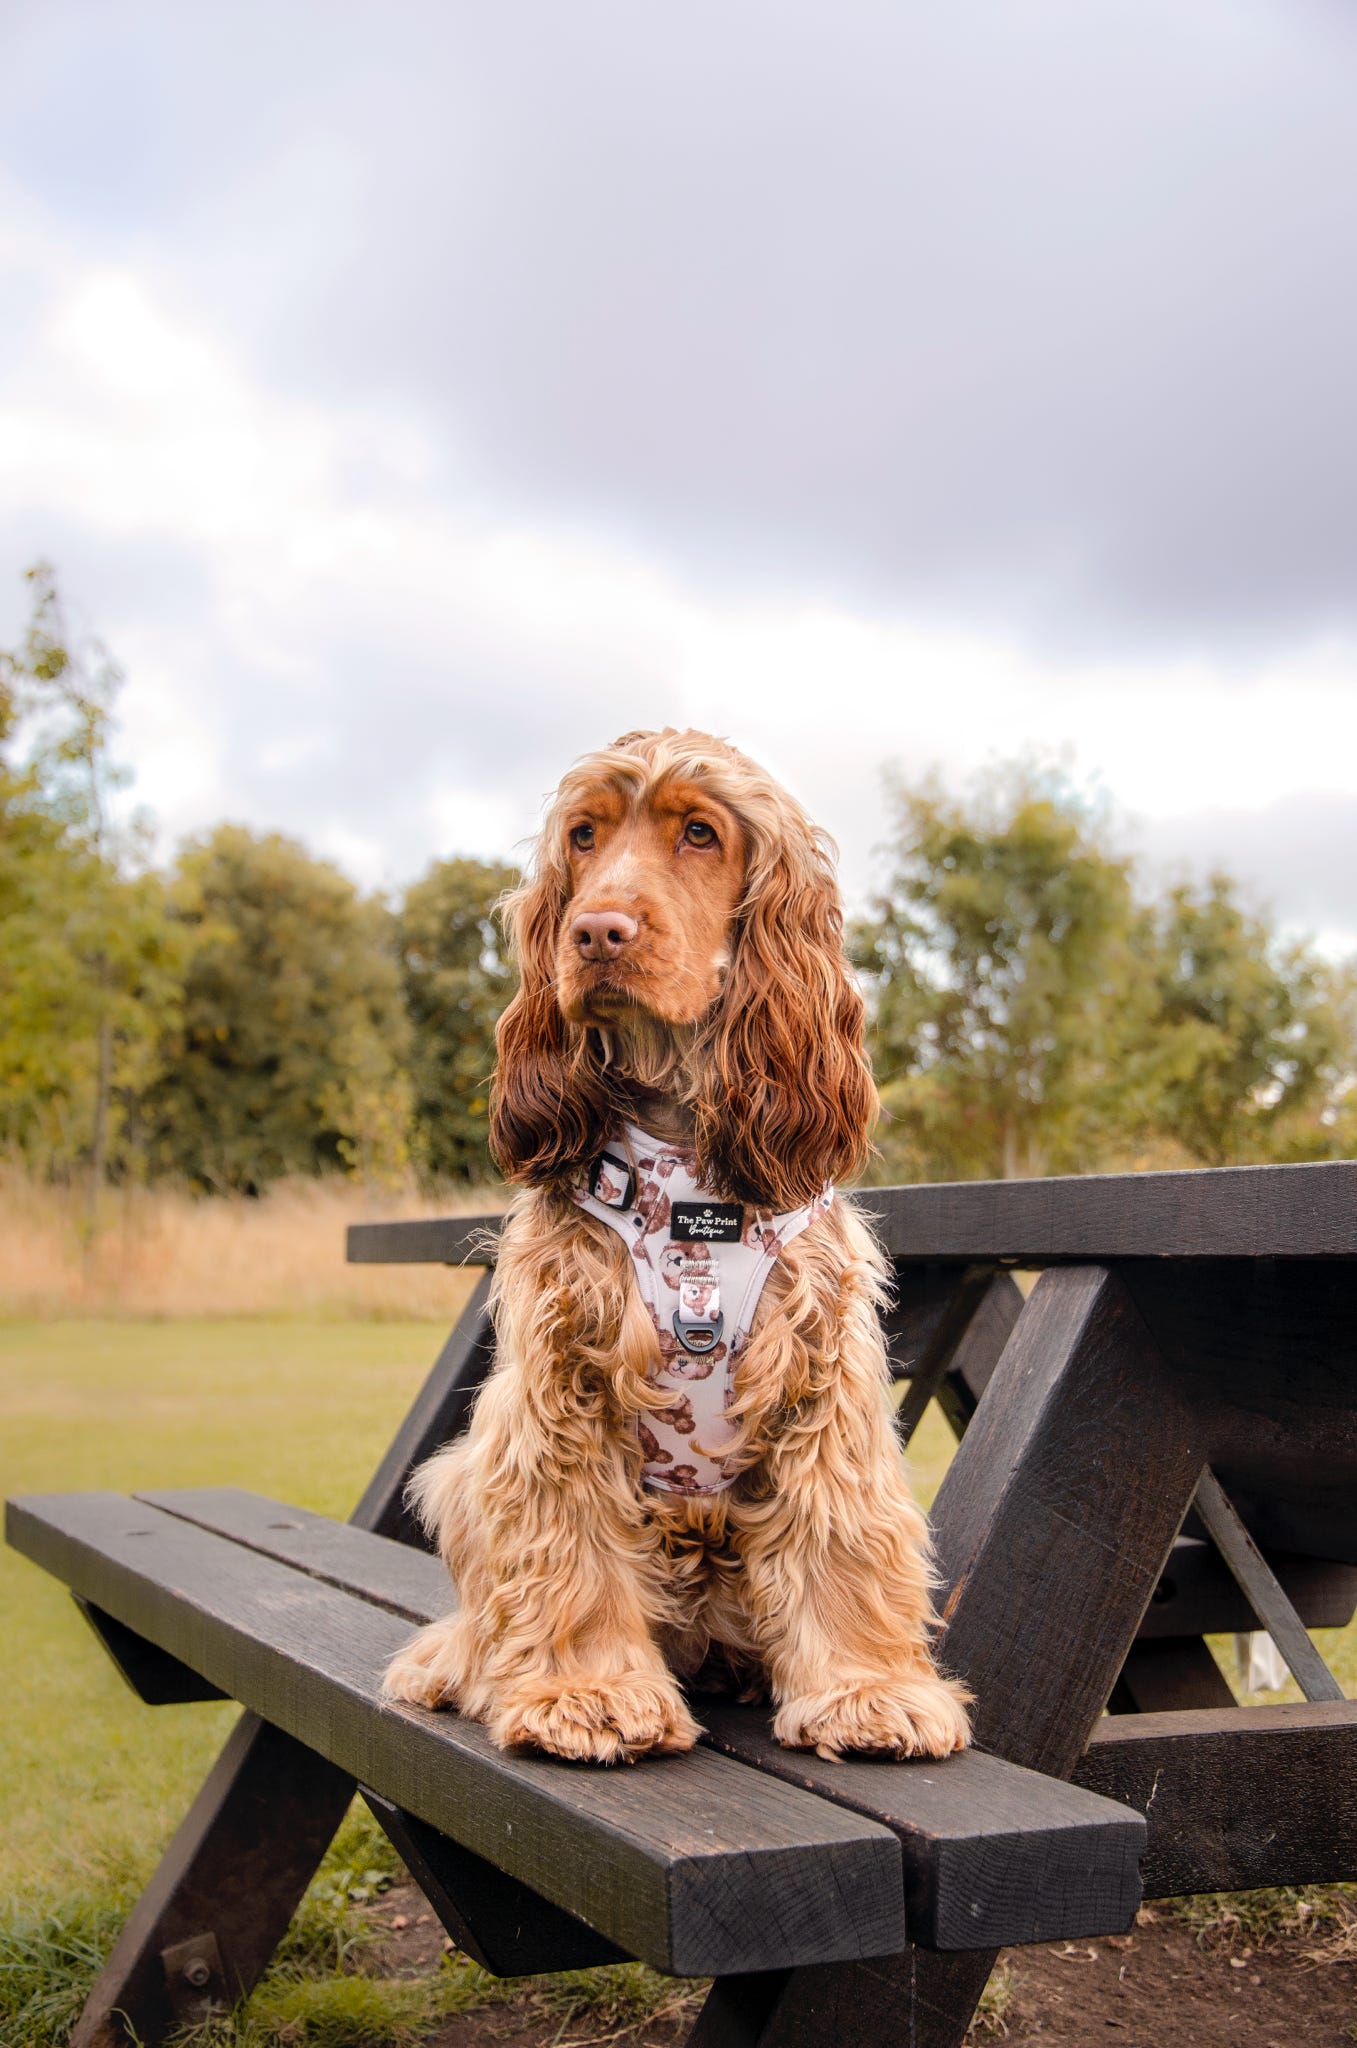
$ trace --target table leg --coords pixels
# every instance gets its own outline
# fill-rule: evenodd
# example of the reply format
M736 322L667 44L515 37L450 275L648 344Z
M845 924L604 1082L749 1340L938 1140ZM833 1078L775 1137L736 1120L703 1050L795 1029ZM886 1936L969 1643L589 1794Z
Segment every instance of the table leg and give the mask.
M1117 1677L1194 1490L1202 1459L1198 1430L1121 1282L1103 1267L1070 1267L1045 1272L1026 1305L940 1491L932 1521L947 1594L940 1657L973 1685L977 1740L997 1755L1061 1777L1070 1776ZM992 1954L940 1954L910 1947L895 1958L794 1971L774 1993L739 2048L826 2048L845 2039L867 2048L957 2048L993 1962ZM703 2010L692 2040L707 2048Z
M72 2048L119 2048L160 2043L182 2016L165 1951L211 1936L220 1965L219 1994L232 2002L248 1992L266 1968L355 1793L355 1783L305 1746L248 1713L243 1714L111 1952L72 2035ZM489 1279L483 1275L351 1520L360 1527L408 1541L422 1540L403 1505L404 1486L415 1464L466 1425L472 1400L492 1361L492 1335L487 1306Z

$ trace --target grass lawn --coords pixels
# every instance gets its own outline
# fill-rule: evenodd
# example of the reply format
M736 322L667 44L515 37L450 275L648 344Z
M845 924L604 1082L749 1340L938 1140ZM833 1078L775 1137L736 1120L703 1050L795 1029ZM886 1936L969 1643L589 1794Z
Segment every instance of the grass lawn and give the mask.
M236 1484L335 1515L348 1514L438 1350L442 1331L428 1323L306 1323L231 1321L0 1323L0 1484L5 1494L85 1488L131 1489L157 1485ZM7 1844L1 1896L13 1899L148 1861L175 1825L238 1709L221 1704L147 1709L133 1696L96 1644L62 1585L7 1549L0 1552L0 1612L4 1617L6 1770L0 1780L0 1836Z

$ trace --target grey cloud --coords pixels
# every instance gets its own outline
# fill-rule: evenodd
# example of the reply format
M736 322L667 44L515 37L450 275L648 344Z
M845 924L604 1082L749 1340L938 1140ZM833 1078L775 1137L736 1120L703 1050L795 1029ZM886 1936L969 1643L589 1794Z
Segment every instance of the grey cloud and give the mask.
M640 8L624 0L323 10L293 3L230 10L126 9L50 8L20 42L9 90L15 153L58 203L127 242L152 226L176 281L276 379L344 398L390 396L440 422L449 489L620 524L700 565L705 578L847 588L871 601L1060 640L1249 644L1354 628L1357 492L1349 364L1357 358L1355 32L1349 10L1317 0L1108 0L976 0L947 9L874 0ZM45 170L23 146L42 101L97 56L112 78L134 81L128 117L103 76L91 142L67 124Z
M1143 848L1164 873L1185 869L1197 875L1219 868L1236 876L1293 931L1325 935L1357 955L1357 797L1315 788L1251 810L1218 808L1156 821L1141 827Z
M1357 350L1355 30L1349 9L1317 0L1129 0L900 6L876 0L638 8L628 0L392 6L382 13L282 3L229 9L49 7L20 34L0 104L16 170L79 222L126 247L148 230L177 287L250 348L269 377L344 397L388 395L441 421L450 487L623 524L721 578L807 584L1043 637L1233 643L1354 629L1357 478L1349 385ZM64 120L54 148L48 105L73 95L89 121Z

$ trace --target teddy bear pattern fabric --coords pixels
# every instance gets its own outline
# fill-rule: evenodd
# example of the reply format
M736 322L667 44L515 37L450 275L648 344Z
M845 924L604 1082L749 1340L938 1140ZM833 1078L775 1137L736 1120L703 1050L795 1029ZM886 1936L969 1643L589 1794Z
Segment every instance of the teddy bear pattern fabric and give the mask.
M806 1206L781 1214L728 1202L698 1184L693 1156L627 1123L594 1163L588 1184L572 1190L577 1205L612 1228L629 1247L632 1271L657 1334L660 1355L651 1380L666 1399L637 1419L646 1487L673 1494L708 1495L724 1491L737 1475L726 1468L725 1455L737 1432L728 1415L739 1358L749 1338L763 1287L786 1246L835 1199L832 1184Z

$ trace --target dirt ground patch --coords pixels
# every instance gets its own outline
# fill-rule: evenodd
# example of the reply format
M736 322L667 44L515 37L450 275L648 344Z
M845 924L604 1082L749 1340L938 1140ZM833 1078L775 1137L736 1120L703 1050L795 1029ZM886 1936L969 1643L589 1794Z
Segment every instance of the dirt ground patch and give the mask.
M1357 1962L1318 1962L1313 1944L1289 1938L1231 1948L1202 1946L1193 1927L1161 1910L1148 1909L1131 1935L1007 1952L1001 1965L1003 1986L991 2015L972 2032L976 2048L1105 2048L1117 2041L1129 2048L1351 2048L1357 2037ZM611 2048L678 2048L701 2002L701 1989L675 1982L668 2007L639 2018L616 2009L573 2010L558 1990L537 1980L505 1993L504 2001L474 2007L443 2022L423 2048L574 2048L607 2042ZM389 1932L370 1963L396 1974L417 1975L437 1967L446 1939L417 1890L403 1884L382 1899L377 1915Z
M1118 2041L1141 2048L1350 2048L1357 2035L1357 1963L1316 1963L1306 1942L1280 1940L1259 1949L1246 1945L1232 1951L1201 1947L1192 1928L1158 1913L1126 1936L1012 1952L1004 1960L1010 1993L991 2038L1017 2048L1087 2048Z

